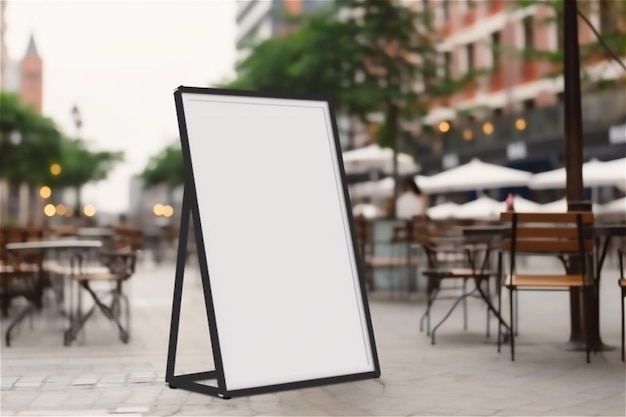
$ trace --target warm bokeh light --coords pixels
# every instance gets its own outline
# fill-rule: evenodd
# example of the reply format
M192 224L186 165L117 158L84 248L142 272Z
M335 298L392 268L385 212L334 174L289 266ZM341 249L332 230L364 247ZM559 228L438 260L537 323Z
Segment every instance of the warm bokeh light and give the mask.
M56 208L54 204L47 204L44 208L44 213L46 216L51 217L55 215L56 213Z
M56 213L61 216L62 216L66 215L67 211L67 207L62 204L58 204L56 207Z
M174 211L173 207L169 204L164 206L163 207L162 215L165 217L170 217L173 215Z
M56 163L54 163L50 166L50 170L51 174L56 176L60 174L62 170L60 164Z
M50 197L52 193L52 191L50 187L46 186L42 186L39 191L40 197L44 199L46 199Z
M74 214L74 210L70 207L66 207L65 217L71 218Z
M494 126L493 125L491 122L487 122L483 124L483 131L486 135L490 135L492 134L494 130Z
M439 123L438 127L440 131L440 132L445 133L449 131L450 129L450 125L448 122L444 121Z
M474 137L472 130L468 128L465 128L463 132L463 136L464 140L469 141L471 141Z
M90 204L88 204L84 206L83 211L84 215L88 217L92 217L96 214L96 210L94 206Z
M515 122L515 126L517 130L525 130L527 126L526 120L522 118L518 118Z
M158 216L162 216L164 212L164 207L163 205L159 203L154 205L153 210L154 215Z

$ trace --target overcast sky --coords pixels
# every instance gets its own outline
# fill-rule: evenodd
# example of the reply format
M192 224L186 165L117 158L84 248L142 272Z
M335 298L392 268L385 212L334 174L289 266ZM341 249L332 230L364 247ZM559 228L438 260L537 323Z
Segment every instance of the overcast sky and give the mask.
M128 178L141 171L150 157L179 136L172 92L178 85L207 86L232 76L235 57L235 0L120 1L116 0L95 1L11 0L6 7L7 45L11 59L18 60L24 55L30 34L34 34L38 50L44 61L43 113L57 122L61 129L71 135L77 133L70 112L75 103L80 109L83 121L82 137L91 141L97 149L124 150L127 160L112 172L108 180L84 189L84 203L93 203L101 211L123 211L128 205Z

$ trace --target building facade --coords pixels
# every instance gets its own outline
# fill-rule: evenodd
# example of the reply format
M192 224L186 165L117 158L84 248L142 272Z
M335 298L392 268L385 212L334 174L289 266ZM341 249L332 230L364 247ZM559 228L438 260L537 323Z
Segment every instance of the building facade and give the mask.
M250 45L272 37L279 36L288 32L294 28L282 18L286 13L295 15L312 12L324 6L326 2L318 0L237 0L236 22L237 24L236 45L238 54L238 59L243 59L249 52Z
M437 48L441 51L441 74L456 78L472 70L483 70L484 74L458 93L442 99L432 107L424 122L434 127L435 134L421 134L420 153L424 156L423 167L433 172L451 167L475 157L479 157L534 171L548 169L561 164L563 141L563 78L554 64L506 52L528 49L551 52L563 51L563 20L555 15L553 7L542 5L519 8L510 0L422 0L421 8L429 8L435 19L442 39ZM622 147L620 138L611 139L609 133L610 127L624 123L626 116L626 93L623 88L626 72L615 62L602 58L581 64L590 81L583 84L582 107L586 158L594 157L607 158L623 156L626 143ZM578 1L580 7L593 25L601 33L618 25L623 29L626 19L613 16L609 6L612 0ZM595 40L591 28L579 19L579 40L581 48ZM621 80L621 88L602 91L594 86L606 80ZM615 51L622 54L622 62L626 62L623 51ZM552 17L551 23L543 23Z

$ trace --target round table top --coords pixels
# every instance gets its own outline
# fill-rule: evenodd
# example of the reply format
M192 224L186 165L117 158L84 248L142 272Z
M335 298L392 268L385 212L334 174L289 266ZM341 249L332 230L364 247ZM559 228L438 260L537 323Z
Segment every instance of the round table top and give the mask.
M58 240L44 240L40 241L18 242L10 243L6 244L6 250L22 250L45 249L62 249L101 248L103 245L101 241L97 240L60 239Z

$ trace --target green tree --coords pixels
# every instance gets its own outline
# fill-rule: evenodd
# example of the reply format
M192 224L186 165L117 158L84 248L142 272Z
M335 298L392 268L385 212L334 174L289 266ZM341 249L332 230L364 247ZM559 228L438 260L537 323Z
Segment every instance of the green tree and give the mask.
M96 151L90 150L88 145L84 141L75 139L63 138L61 157L58 162L61 167L61 172L55 176L48 174L48 183L53 186L60 187L70 187L75 189L76 193L75 210L74 212L76 216L80 216L82 204L81 190L83 186L89 183L104 180L117 163L123 161L124 157L123 152L103 151Z
M168 191L168 202L171 202L171 193L174 188L184 183L184 165L182 152L177 142L169 145L153 156L141 174L144 187L150 187L162 184L166 184Z
M44 117L20 101L16 95L5 92L0 92L0 177L5 179L14 184L25 183L31 186L42 184L48 179L50 165L59 160L61 153L61 134L52 120Z
M471 73L455 80L438 74L442 56L435 47L437 39L430 10L422 12L406 4L390 0L330 1L328 8L318 13L294 18L298 29L283 37L269 39L255 46L250 55L237 66L238 78L227 86L235 88L297 93L316 93L331 97L339 114L355 116L367 123L373 114L384 115L377 139L382 146L392 147L396 155L403 123L408 120L415 121L425 115L432 101L456 91L466 85L477 73ZM394 157L394 178L397 178L397 165Z

